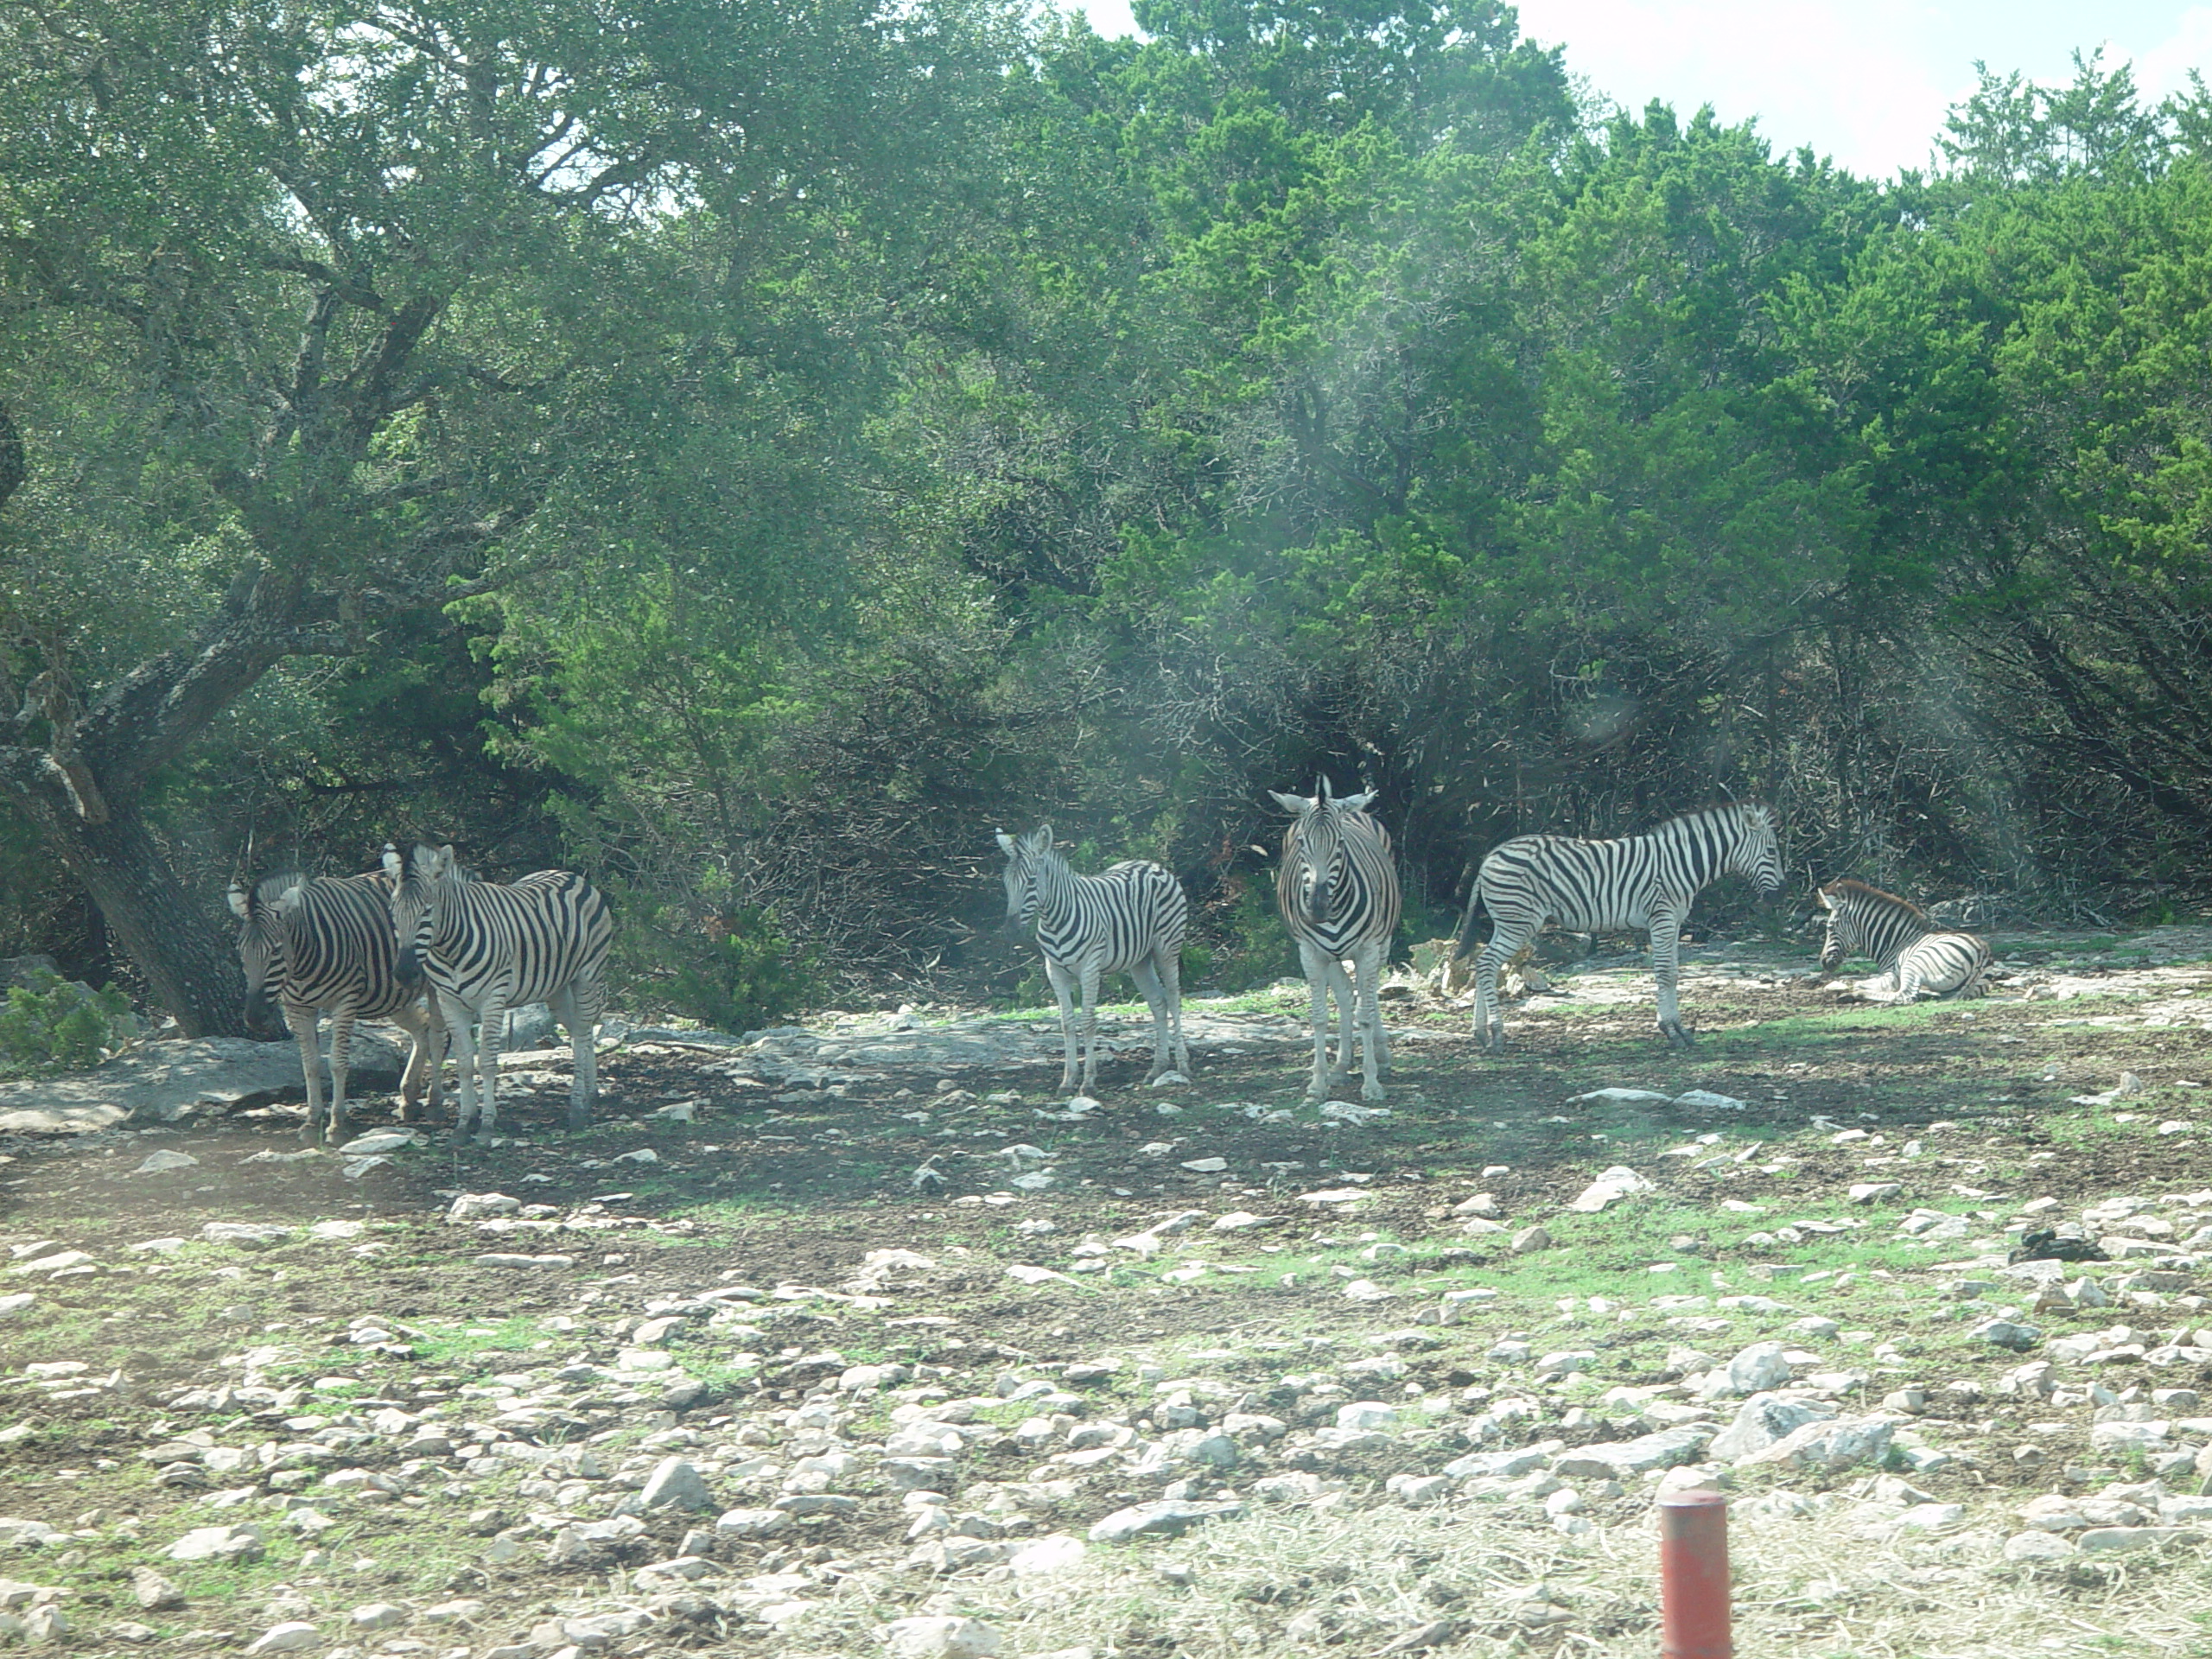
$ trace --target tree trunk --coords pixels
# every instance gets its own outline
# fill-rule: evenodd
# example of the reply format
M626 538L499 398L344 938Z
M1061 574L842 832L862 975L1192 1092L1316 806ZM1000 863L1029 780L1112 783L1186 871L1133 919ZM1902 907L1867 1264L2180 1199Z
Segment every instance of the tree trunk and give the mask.
M186 1036L245 1035L243 976L236 956L211 907L192 901L143 821L136 801L111 802L106 822L87 823L41 791L27 792L19 787L10 791L37 823L47 842L91 898L125 952L143 976L154 1000L174 1014Z

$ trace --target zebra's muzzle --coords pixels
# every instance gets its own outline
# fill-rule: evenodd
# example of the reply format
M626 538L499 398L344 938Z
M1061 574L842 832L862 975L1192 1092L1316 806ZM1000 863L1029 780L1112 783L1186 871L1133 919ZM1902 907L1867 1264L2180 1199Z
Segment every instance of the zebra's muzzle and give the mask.
M243 1021L249 1033L258 1036L281 1034L282 1027L276 1017L274 1004L265 989L257 988L247 994L243 1005Z

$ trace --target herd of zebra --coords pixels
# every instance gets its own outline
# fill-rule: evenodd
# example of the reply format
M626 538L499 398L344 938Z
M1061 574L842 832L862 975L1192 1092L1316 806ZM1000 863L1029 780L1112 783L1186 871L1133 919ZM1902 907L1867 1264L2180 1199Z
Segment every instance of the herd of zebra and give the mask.
M605 899L580 874L543 870L507 885L482 881L458 866L452 847L416 846L409 860L388 844L379 869L345 879L278 874L231 887L250 1026L265 1027L276 1008L299 1044L309 1108L305 1140L345 1137L349 1045L358 1020L388 1019L409 1033L413 1048L402 1081L402 1118L441 1103L442 1061L449 1041L458 1063L456 1138L493 1134L502 1022L505 1010L543 1001L570 1038L575 1062L568 1125L586 1128L596 1095L595 1043L613 927ZM1582 932L1648 930L1660 1031L1672 1044L1688 1045L1676 997L1679 931L1697 894L1726 874L1746 876L1769 899L1781 889L1784 874L1772 811L1761 804L1733 803L1685 814L1641 835L1604 842L1536 834L1505 841L1484 858L1452 953L1464 956L1483 910L1493 928L1476 961L1474 1028L1486 1051L1503 1046L1497 975L1548 924ZM1147 1001L1155 1033L1149 1083L1181 1077L1191 1067L1181 1022L1180 958L1190 906L1179 880L1155 861L1126 860L1094 876L1074 872L1046 824L1019 838L999 833L1010 929L1033 928L1058 1007L1065 1057L1061 1088L1089 1094L1096 1081L1096 1007L1104 976L1126 972ZM1289 818L1276 880L1277 902L1311 988L1313 1099L1349 1082L1357 1037L1364 1100L1382 1100L1389 1051L1378 995L1402 906L1390 837L1367 809L1372 792L1337 798L1325 778L1313 797L1274 792ZM1861 882L1841 880L1817 893L1827 926L1821 965L1832 971L1851 955L1872 957L1887 977L1892 998L1980 995L1992 951L1979 937L1937 930L1917 906ZM329 1107L321 1090L317 1024L326 1011L331 1021ZM1331 1000L1335 1005L1336 1052L1328 1054Z
M1503 1025L1497 976L1548 924L1579 931L1649 931L1659 1030L1673 1045L1689 1045L1676 996L1679 931L1697 894L1726 874L1745 876L1769 899L1781 890L1784 873L1772 811L1759 803L1732 803L1683 814L1642 835L1601 842L1547 834L1513 837L1484 857L1452 955L1465 956L1480 912L1488 912L1493 931L1476 959L1474 1027L1486 1051L1503 1049ZM1402 906L1389 832L1365 810L1372 792L1336 798L1324 778L1313 797L1272 792L1290 818L1276 878L1277 903L1309 982L1313 1051L1308 1097L1319 1099L1350 1078L1355 1032L1358 1040L1363 1100L1382 1101L1389 1048L1379 1010L1379 986ZM1065 1089L1077 1087L1077 1030L1084 1055L1079 1085L1087 1095L1096 1078L1096 1001L1103 976L1128 971L1149 1005L1155 1033L1150 1083L1187 1071L1177 969L1189 906L1175 876L1150 861L1125 861L1093 877L1077 874L1055 849L1048 824L1019 839L1000 832L1010 927L1033 926L1061 1014ZM1853 954L1872 957L1890 983L1879 995L1907 1001L1923 995L1980 995L1993 955L1986 942L1974 935L1937 930L1916 906L1857 880L1840 880L1816 894L1827 926L1821 965L1830 972ZM1327 1052L1332 998L1338 1035L1333 1065Z

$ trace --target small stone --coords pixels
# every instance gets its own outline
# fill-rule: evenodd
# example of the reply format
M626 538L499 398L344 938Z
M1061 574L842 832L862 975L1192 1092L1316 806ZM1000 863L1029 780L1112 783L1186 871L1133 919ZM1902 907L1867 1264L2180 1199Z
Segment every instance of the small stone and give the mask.
M947 1615L913 1617L893 1620L884 1628L892 1659L987 1659L1000 1653L1004 1642L995 1627L975 1618Z
M2003 1548L2003 1556L2007 1561L2022 1562L2064 1559L2075 1554L2074 1546L2065 1539L2051 1532L2030 1531L2014 1535L2007 1538Z
M239 1562L257 1559L264 1550L260 1535L253 1528L242 1526L219 1526L191 1529L172 1544L167 1553L168 1559L181 1561L221 1560Z
M131 1593L137 1605L143 1610L155 1611L181 1607L186 1600L181 1586L153 1568L142 1566L132 1569L130 1575Z
M2042 1332L2037 1327L2003 1319L1993 1319L1976 1326L1970 1334L1974 1339L2017 1351L2023 1351L2034 1346L2042 1340Z
M1237 1501L1212 1503L1169 1499L1123 1508L1090 1527L1088 1536L1093 1543L1122 1543L1141 1536L1172 1536L1213 1519L1241 1515L1243 1506Z
M788 1529L791 1523L792 1516L785 1510L768 1509L736 1509L723 1513L715 1522L715 1533L726 1538L747 1540L772 1536Z
M704 1511L715 1508L715 1501L697 1468L686 1459L672 1457L663 1459L652 1471L640 1495L643 1506L647 1511L673 1508Z
M1519 1230L1512 1236L1509 1248L1513 1254L1530 1254L1550 1248L1554 1241L1548 1230L1539 1224Z
M2117 1554L2159 1546L2200 1535L2187 1528L2144 1526L2099 1528L2083 1531L2075 1541L2081 1554Z
M407 1623L410 1617L409 1611L398 1604L379 1602L366 1604L354 1608L350 1614L350 1624L355 1630L370 1630L393 1628Z
M245 1652L249 1655L289 1653L306 1651L324 1645L324 1640L315 1624L304 1621L293 1620L276 1624L245 1648Z

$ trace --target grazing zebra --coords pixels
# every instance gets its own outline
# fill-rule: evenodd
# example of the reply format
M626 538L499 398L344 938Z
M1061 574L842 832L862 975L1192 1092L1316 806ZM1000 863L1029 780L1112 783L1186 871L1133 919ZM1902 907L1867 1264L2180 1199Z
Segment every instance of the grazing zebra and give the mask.
M474 1124L480 1139L489 1139L496 1126L496 1083L504 1010L543 1000L570 1037L575 1060L568 1126L575 1132L587 1128L596 1094L595 1035L604 998L603 974L613 930L605 899L582 877L566 871L540 871L506 886L478 880L457 866L453 848L416 847L410 866L388 844L383 863L392 881L389 921L398 940L398 967L409 972L418 962L437 995L456 1047L460 1080L455 1138L466 1138ZM471 1028L480 1019L480 1040Z
M1604 842L1538 834L1510 839L1485 855L1453 950L1463 956L1471 940L1478 902L1489 909L1494 932L1478 959L1475 1027L1486 1049L1502 1049L1504 1027L1495 990L1497 972L1548 920L1577 931L1649 929L1660 1030L1670 1042L1687 1046L1692 1039L1681 1024L1676 995L1678 931L1699 892L1725 874L1745 874L1769 897L1782 885L1783 869L1770 808L1754 802L1713 806L1671 819L1643 835Z
M1911 1001L1922 995L1974 997L1985 994L1984 977L1992 962L1991 946L1977 935L1937 930L1917 906L1859 881L1845 880L1821 889L1817 899L1827 913L1826 937L1820 960L1822 969L1833 972L1851 954L1872 957L1890 981L1895 1001Z
M1008 861L1004 874L1009 928L1033 922L1046 969L1058 1005L1064 1042L1063 1090L1077 1086L1072 992L1080 986L1083 1052L1081 1092L1088 1096L1096 1078L1096 1008L1102 975L1126 970L1143 995L1153 1015L1156 1051L1147 1083L1191 1068L1181 1027L1179 955L1187 920L1188 900L1178 880L1160 865L1147 861L1125 861L1093 877L1076 874L1054 848L1048 823L1018 839L997 832L996 842Z
M412 1048L402 1080L402 1121L413 1118L427 1084L431 1104L441 1104L445 1027L435 997L426 998L423 977L397 974L385 874L373 872L349 878L308 880L296 873L267 875L250 889L234 881L229 890L229 906L241 923L238 947L247 987L244 1016L249 1028L267 1027L274 1003L299 1044L309 1109L302 1140L338 1141L347 1137L346 1095L352 1033L358 1019L385 1019L409 1033ZM331 1018L329 1108L326 1122L317 1038L318 1012L327 1009Z
M1378 984L1401 914L1401 896L1389 833L1364 810L1374 793L1333 798L1325 776L1313 798L1270 791L1276 803L1294 816L1286 832L1276 886L1279 909L1299 951L1312 996L1313 1065L1306 1096L1319 1100L1350 1077L1354 1025L1361 1039L1363 1100L1377 1103L1386 1097L1377 1071L1389 1068L1389 1046L1379 1014ZM1339 1029L1334 1068L1325 1061L1330 994L1334 994Z

